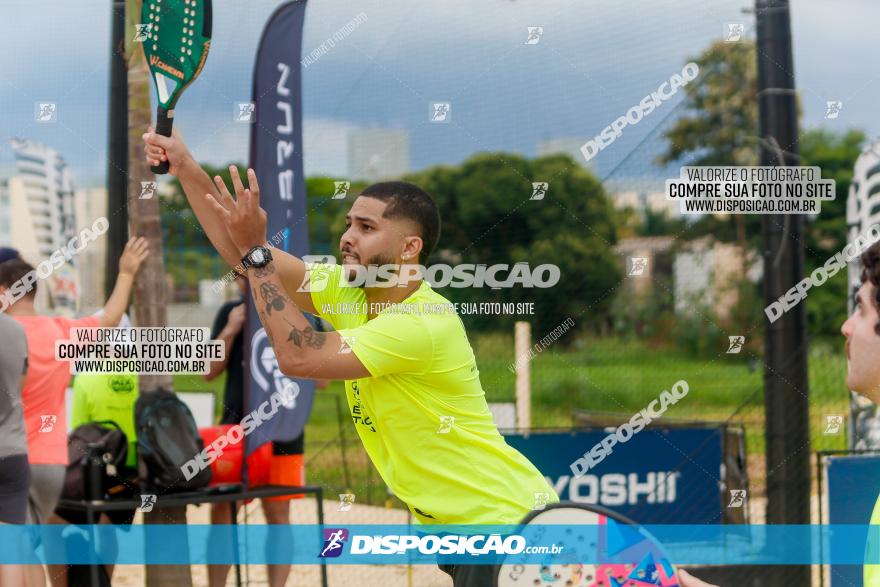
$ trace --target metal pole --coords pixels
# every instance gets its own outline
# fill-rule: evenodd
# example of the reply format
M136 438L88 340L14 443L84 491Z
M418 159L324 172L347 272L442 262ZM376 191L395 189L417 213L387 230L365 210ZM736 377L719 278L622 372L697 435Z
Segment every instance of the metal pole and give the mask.
M105 262L105 296L109 298L115 283L118 271L118 261L127 239L128 220L127 216L128 132L128 78L125 57L125 0L113 0L111 4L112 11L109 104L108 140L107 193L107 216L111 221L108 229Z
M774 322L766 324L765 349L765 408L767 524L808 524L810 520L810 464L806 318L805 305L800 303ZM756 0L758 87L761 145L761 165L799 165L797 118L789 6L788 0ZM802 279L804 272L803 215L764 215L763 220L764 299L767 304L776 300ZM806 566L770 567L769 585L806 585L810 583L810 568Z
M515 398L516 426L518 430L528 430L531 426L530 362L528 353L531 343L530 322L518 321L515 325L515 354L514 361L516 377L515 390Z

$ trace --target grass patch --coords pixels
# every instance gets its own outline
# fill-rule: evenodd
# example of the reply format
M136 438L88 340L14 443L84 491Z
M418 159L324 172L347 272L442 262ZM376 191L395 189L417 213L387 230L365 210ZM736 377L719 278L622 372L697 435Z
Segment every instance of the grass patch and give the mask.
M668 417L692 420L723 421L746 425L747 449L752 458L764 455L764 428L763 369L759 361L751 366L744 356L721 354L713 359L698 358L673 348L656 348L641 342L608 338L575 340L567 347L557 344L538 353L530 363L532 388L532 427L569 427L574 409L620 413L624 419L644 407L680 378L689 382L689 396L668 410ZM360 503L384 503L388 500L382 481L368 460L350 418L342 381L334 381L324 390L318 390L306 431L307 482L324 485L329 493L353 491ZM811 341L809 360L809 388L811 451L846 449L846 434L824 435L826 415L848 415L850 393L845 389L846 360L838 341ZM515 375L508 367L515 361L512 335L488 334L471 338L483 386L489 402L514 401ZM221 411L225 374L210 383L195 375L175 375L175 390L214 393L217 416Z

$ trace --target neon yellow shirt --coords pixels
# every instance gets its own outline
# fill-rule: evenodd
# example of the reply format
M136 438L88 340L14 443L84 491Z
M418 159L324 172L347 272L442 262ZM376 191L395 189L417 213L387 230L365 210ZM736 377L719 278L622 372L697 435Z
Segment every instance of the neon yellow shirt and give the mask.
M134 407L139 394L138 375L129 373L110 374L104 373L81 373L76 375L73 386L74 392L72 404L71 427L75 428L89 422L109 420L115 422L126 436L128 443L128 450L126 464L131 467L137 467L137 443L134 416Z
M385 309L370 321L363 289L340 285L341 265L308 265L312 300L321 317L331 322L372 376L344 383L353 421L367 452L386 484L409 507L418 522L442 524L518 524L541 498L552 504L559 498L536 467L503 439L494 423L481 386L476 361L463 324L449 302L425 282L400 305Z

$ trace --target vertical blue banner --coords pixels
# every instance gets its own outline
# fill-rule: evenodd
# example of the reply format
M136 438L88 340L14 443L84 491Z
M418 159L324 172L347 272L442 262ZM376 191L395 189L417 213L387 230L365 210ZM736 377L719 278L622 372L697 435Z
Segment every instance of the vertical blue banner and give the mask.
M300 67L302 36L306 1L293 1L281 5L270 17L258 46L252 87L255 118L251 125L250 148L250 165L255 170L261 189L261 203L268 216L268 236L270 244L300 257L309 253L309 243L305 186L303 174L301 75ZM249 304L245 345L246 387L246 414L258 409L275 393L280 395L281 405L275 415L262 423L246 438L246 455L266 442L293 440L301 434L310 413L314 394L314 381L287 377L280 370L274 353L253 304Z

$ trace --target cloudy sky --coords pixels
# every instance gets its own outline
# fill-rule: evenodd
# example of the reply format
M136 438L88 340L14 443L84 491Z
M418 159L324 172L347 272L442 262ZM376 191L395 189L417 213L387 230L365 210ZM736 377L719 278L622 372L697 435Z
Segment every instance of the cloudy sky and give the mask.
M309 0L302 51L307 54L362 11L367 20L302 73L306 172L346 176L346 133L355 128L397 127L409 131L412 168L459 162L479 150L512 151L532 157L541 138L571 136L587 140L653 90L721 34L726 23L741 22L752 31L751 1L729 0L364 0L355 6L342 0ZM4 0L4 18L0 23L2 83L0 87L0 167L11 163L9 137L40 139L57 149L73 167L78 186L101 183L105 174L110 0L60 1ZM875 24L880 20L880 3L875 0L792 0L796 81L803 106L802 127L860 128L874 139L880 134L875 105L880 97L880 75L873 63L880 46ZM262 27L278 0L216 0L212 50L202 75L180 100L176 122L198 159L216 164L246 159L248 126L233 122L234 103L249 100L253 57ZM676 97L627 132L595 160L601 176L616 168L619 175L657 175L650 163L659 148L658 125L670 123ZM454 124L432 124L428 122L429 102L450 101ZM43 101L58 103L58 123L37 124L33 104ZM825 103L837 99L845 104L837 120L825 120ZM529 26L545 27L540 43L524 44Z

